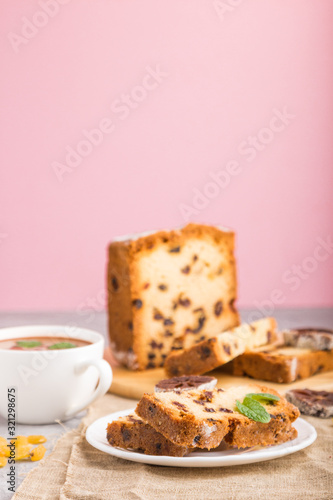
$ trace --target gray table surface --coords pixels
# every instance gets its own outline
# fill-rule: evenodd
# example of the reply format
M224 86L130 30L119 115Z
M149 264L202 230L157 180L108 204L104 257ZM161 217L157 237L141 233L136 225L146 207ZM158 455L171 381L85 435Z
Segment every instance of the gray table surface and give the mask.
M75 312L67 311L69 312L14 312L12 313L0 312L0 328L15 326L32 325L71 325L96 330L104 335L107 343L107 322L105 313L93 311L84 317ZM327 308L323 309L282 309L273 311L278 323L280 329L295 327L320 327L333 328L333 308ZM16 435L44 434L48 440L46 444L47 448L47 454L51 452L57 440L62 435L68 430L77 427L84 413L62 424L46 425L37 427L17 424ZM16 489L20 485L29 471L34 467L38 465L38 462L32 463L17 462L16 467L17 474L16 481ZM0 500L6 500L12 497L12 493L8 491L6 482L7 480L6 475L8 471L8 465L0 470ZM0 417L0 436L7 437L7 423L4 419ZM252 316L253 310L241 310L242 321L245 321Z

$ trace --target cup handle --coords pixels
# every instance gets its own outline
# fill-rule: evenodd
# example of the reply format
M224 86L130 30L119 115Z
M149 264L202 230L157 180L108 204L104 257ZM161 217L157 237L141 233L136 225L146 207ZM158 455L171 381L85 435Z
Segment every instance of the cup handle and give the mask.
M92 403L96 400L101 397L107 392L111 385L112 379L112 371L111 367L108 362L103 359L98 360L93 360L85 361L80 363L75 366L75 373L80 374L84 371L91 366L95 366L99 372L99 381L97 386L95 390L91 396L82 404L68 410L67 410L65 414L67 418L72 417L83 410Z

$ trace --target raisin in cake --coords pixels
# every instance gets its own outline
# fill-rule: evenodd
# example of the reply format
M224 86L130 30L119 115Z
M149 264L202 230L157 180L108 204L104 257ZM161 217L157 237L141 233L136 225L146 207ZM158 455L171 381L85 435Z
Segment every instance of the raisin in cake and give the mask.
M270 415L271 419L267 424L255 421L238 412L236 408L236 400L242 401L247 393L269 393L279 395L274 390L258 384L234 387L225 390L221 389L214 389L210 391L178 391L149 394L145 394L137 405L136 412L141 418L172 442L181 446L204 448L210 449L219 446L223 438L229 445L243 448L258 445L264 446L281 443L297 437L297 432L291 425L299 415L299 410L280 395L280 400L274 403L262 403Z
M118 360L132 369L144 369L162 366L175 341L185 334L192 337L193 342L216 334L239 324L239 316L235 307L236 291L236 274L234 252L234 232L204 225L190 224L181 229L170 231L162 231L133 239L112 242L109 247L108 280L108 299L109 331L112 350Z
M186 374L201 374L212 370L228 362L237 356L254 347L261 346L276 341L279 337L276 331L276 320L273 318L264 318L250 324L245 323L229 331L223 332L208 339L202 341L192 346L187 344L187 334L184 339L181 346L171 352L166 359L165 365L165 369L168 376L174 376Z
M148 424L144 422L141 418L134 414L121 417L107 425L107 439L111 446L134 450L150 455L183 456L189 452L189 448L172 443Z
M241 355L222 367L222 370L236 376L248 376L252 378L279 383L289 383L310 377L316 374L333 370L333 350L329 351L313 351L309 349L304 349L286 346L277 347L271 346L266 347L249 351Z

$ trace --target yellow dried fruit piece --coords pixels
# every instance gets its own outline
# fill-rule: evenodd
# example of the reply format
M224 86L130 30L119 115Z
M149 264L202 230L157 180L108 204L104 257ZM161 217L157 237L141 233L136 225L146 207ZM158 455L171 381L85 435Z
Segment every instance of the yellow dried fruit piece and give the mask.
M0 457L0 467L4 467L7 463L7 458L5 457Z
M7 445L5 446L1 446L0 449L0 456L5 457L9 457L10 453L10 451Z
M45 446L41 444L39 445L31 451L30 455L31 459L31 461L36 461L40 460L44 457L46 450Z
M0 457L1 457L5 456L6 450L7 452L7 440L4 438L0 436Z
M16 447L27 445L29 444L28 438L25 436L18 435L14 443Z
M15 460L21 460L27 458L29 458L32 445L30 444L26 445L22 445L17 447L15 451Z
M9 447L10 445L14 445L15 447L15 441L13 440L7 442L6 446L1 448L1 454L6 457L10 457L10 455L11 451Z
M13 440L7 442L6 446L0 446L0 456L8 457L14 458L14 453L16 458L18 451L18 450L27 446L31 449L32 445L28 444L30 443L24 444L20 444L21 440L18 441L13 439ZM14 450L13 448L14 445Z
M29 443L34 444L39 444L43 443L47 441L46 437L41 435L31 435L27 437Z

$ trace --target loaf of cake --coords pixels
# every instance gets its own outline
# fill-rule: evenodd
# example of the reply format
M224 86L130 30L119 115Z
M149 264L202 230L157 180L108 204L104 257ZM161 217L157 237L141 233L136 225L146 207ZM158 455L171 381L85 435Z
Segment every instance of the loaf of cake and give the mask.
M237 376L248 376L256 379L280 383L290 383L300 379L304 379L316 374L333 370L333 350L329 351L313 351L309 349L304 349L292 347L282 347L266 346L266 347L250 351L243 354L222 367L224 372Z
M237 294L234 249L234 232L204 225L190 224L181 229L170 231L162 231L135 238L115 241L110 244L107 281L108 295L108 310L109 332L112 350L117 360L131 368L141 370L163 366L165 359L175 343L183 336L187 335L187 342L194 343L199 339L204 339L239 324L239 317L235 304Z
M263 423L251 419L237 411L236 400L242 401L247 393L267 393L278 395L277 391L258 384L225 389L214 389L210 391L178 391L149 394L145 394L137 405L136 412L143 420L172 442L178 445L188 447L208 448L209 449L217 447L223 439L230 445L242 448L259 445L264 446L278 444L295 438L298 432L291 426L299 415L298 409L282 397L275 403L262 403L271 418L269 422Z
M191 346L187 344L188 335L185 336L182 345L170 353L166 359L165 366L166 373L169 377L187 374L201 374L212 370L228 362L243 353L247 350L273 342L278 338L276 320L273 318L264 318L250 324L243 324L235 328L228 331L219 333L216 335Z
M188 453L190 449L173 443L167 439L148 424L144 423L141 418L134 414L129 414L114 421L108 424L107 429L107 441L113 446L136 451L150 455L157 455L176 456L181 457Z

